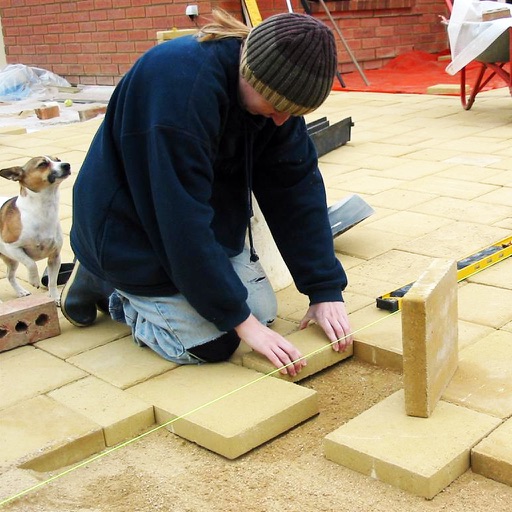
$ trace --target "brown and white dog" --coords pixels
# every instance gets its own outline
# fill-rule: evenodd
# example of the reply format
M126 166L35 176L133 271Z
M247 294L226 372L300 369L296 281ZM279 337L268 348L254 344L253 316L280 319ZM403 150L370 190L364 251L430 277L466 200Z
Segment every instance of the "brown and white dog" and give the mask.
M57 281L61 260L60 254L63 242L59 216L59 184L71 174L69 163L65 163L54 157L42 156L30 159L25 165L1 169L0 176L13 181L18 181L20 185L20 195L9 198L0 198L0 258L7 264L7 278L19 298L31 294L19 284L16 278L16 271L20 262L28 269L28 281L33 286L39 289L40 281L36 262L47 257L49 295L59 304L60 298L57 289Z

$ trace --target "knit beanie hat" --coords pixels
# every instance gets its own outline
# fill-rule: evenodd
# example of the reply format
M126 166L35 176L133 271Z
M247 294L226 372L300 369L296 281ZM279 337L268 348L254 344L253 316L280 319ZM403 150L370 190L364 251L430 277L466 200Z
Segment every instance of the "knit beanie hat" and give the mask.
M334 37L330 29L323 23L311 16L297 13L285 13L269 17L251 30L244 45L241 56L240 71L243 78L278 111L298 116L312 112L324 102L330 92L337 66L337 55Z

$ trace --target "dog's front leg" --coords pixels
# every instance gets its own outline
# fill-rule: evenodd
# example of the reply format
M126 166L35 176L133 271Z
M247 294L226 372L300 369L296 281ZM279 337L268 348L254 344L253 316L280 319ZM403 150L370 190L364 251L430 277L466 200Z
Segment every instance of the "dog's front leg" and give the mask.
M40 283L38 267L34 261L30 259L25 262L24 262L26 267L28 271L28 280L31 285L36 288L40 288Z
M8 269L7 276L9 282L15 291L18 297L30 295L30 292L28 291L19 284L16 277L16 272L19 263L23 264L28 270L28 280L31 285L37 288L40 286L39 281L39 275L37 266L34 260L26 254L24 250L17 247L11 247L4 245L2 251L2 258L6 263Z
M1 259L6 263L7 269L7 277L8 281L11 285L15 292L18 297L22 297L30 295L30 292L21 286L18 281L16 277L16 272L19 265L18 261L10 258L2 254Z
M60 295L57 289L58 276L61 264L61 260L60 253L55 254L55 255L48 257L47 263L48 269L48 284L49 294L51 298L55 300L57 306L60 306Z

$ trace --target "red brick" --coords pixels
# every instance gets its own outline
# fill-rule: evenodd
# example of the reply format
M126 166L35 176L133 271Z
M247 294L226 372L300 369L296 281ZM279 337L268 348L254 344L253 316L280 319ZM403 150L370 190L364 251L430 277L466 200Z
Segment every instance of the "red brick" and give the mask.
M40 294L31 295L29 296L8 301L0 304L0 351L8 350L12 348L34 343L43 339L59 335L60 333L60 326L55 301L50 298Z
M104 43L109 43L110 41L110 33L108 32L93 32L91 35L91 41L94 42L98 42L99 46L99 51L114 51L112 50L104 50L100 49L104 46ZM116 46L112 46L113 49Z
M133 28L133 21L130 19L119 19L121 20L116 20L114 23L114 30L132 30Z
M145 17L145 11L144 7L132 7L126 9L126 17L129 18L140 18Z
M133 53L135 50L135 44L132 42L118 42L120 43L116 43L116 51L120 53Z
M86 32L95 32L96 30L96 23L92 21L84 21L79 23L80 31L81 33Z
M58 104L52 105L43 105L39 108L35 109L36 116L41 120L45 120L61 116L60 115L60 110Z

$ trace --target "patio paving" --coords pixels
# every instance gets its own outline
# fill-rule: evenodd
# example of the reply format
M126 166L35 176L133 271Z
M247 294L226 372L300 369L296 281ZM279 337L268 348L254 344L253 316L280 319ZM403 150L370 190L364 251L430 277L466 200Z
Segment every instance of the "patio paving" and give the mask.
M353 356L372 364L401 369L401 328L399 316L375 308L375 298L415 280L435 258L461 259L512 234L512 118L508 88L480 93L471 111L464 111L457 96L333 92L321 109L306 118L309 122L326 115L331 124L351 116L354 123L350 142L320 158L320 168L326 182L328 205L356 192L373 207L377 213L334 240L336 251L348 274L349 284L345 296L355 335ZM187 415L185 423L173 430L184 438L233 458L318 413L314 396L297 382L270 381L265 365L243 367L243 360L255 362L244 346L226 366L216 396L211 383L212 370L183 370L132 343L128 329L102 315L94 325L83 330L70 325L59 312L60 335L0 353L0 475L15 465L43 470L60 468L154 427L155 422L172 422ZM512 461L509 447L502 443L503 433L510 432L512 393L510 364L512 357L512 260L505 260L459 283L459 368L443 399L443 408L461 407L473 412L460 414L461 428L471 414L486 415L484 432L503 426L480 450L478 436L469 436L478 456L478 472L510 484ZM61 220L65 236L62 261L72 261L73 255L69 244L72 210L72 186L101 118L88 121L56 124L44 129L20 134L3 127L0 136L0 167L25 163L32 156L49 153L71 163L73 175L61 185ZM265 397L255 415L244 409L244 423L235 425L235 434L225 433L233 420L227 407L218 407L222 413L210 416L204 409L240 387L240 403L253 396L265 380ZM308 302L291 286L278 291L279 315L275 328L284 335L293 337ZM177 381L186 393L187 375L193 376L193 396L189 413L185 404L162 399L161 383ZM7 301L15 298L0 266L0 300ZM333 364L343 364L343 358L321 362L325 354L313 353L315 372ZM1 180L0 196L17 195L17 183ZM251 442L239 443L247 430L252 432ZM481 391L471 399L464 398L477 388ZM20 279L26 280L26 270L19 268ZM457 424L451 423L451 435L456 435ZM444 486L449 480L435 473ZM198 397L208 389L204 404ZM488 405L493 395L499 406ZM41 273L46 262L38 262Z

